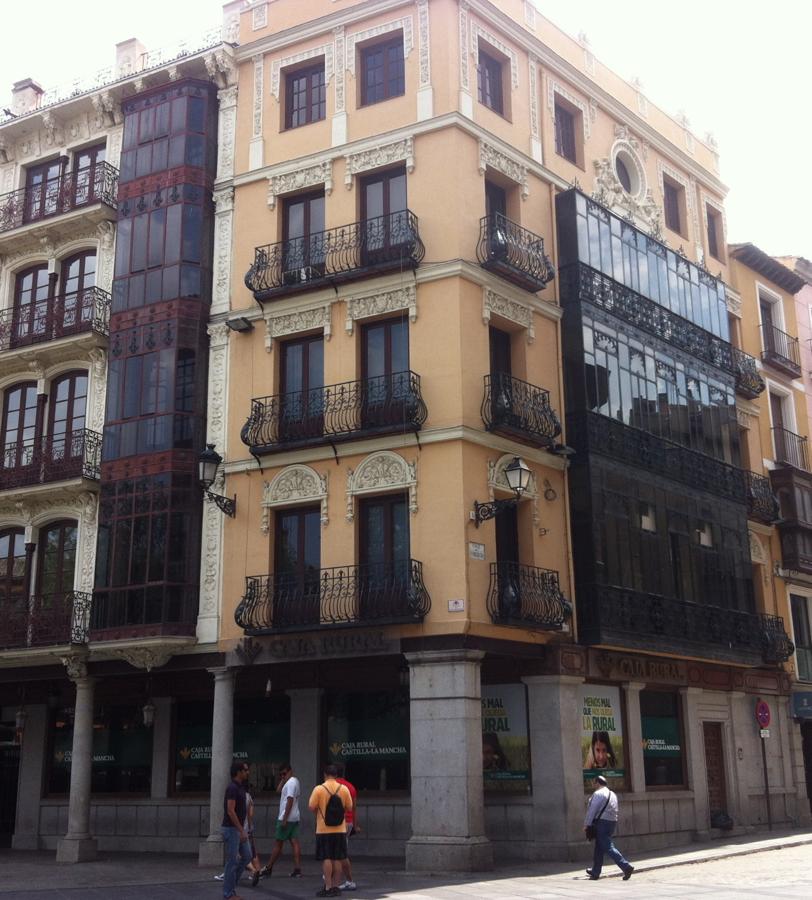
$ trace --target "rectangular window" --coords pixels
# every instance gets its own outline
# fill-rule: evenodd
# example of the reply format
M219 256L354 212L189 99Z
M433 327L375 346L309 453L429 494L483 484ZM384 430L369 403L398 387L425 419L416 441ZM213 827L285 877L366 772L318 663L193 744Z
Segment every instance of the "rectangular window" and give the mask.
M683 787L685 783L680 696L677 692L643 690L640 694L641 731L642 735L645 782L647 788Z
M575 135L576 118L580 119L580 114L576 114L575 110L564 103L558 96L555 102L555 152L559 155L578 165L578 146Z
M402 33L384 43L379 43L361 50L361 106L369 105L405 94L405 72Z
M799 681L812 681L812 628L810 624L810 599L805 596L790 594L793 631L796 650L797 673Z
M326 113L326 89L324 64L322 61L319 65L287 74L285 82L286 94L286 111L285 128L289 129L325 119Z
M724 263L722 217L718 211L709 205L706 205L706 218L707 228L708 250L710 256Z
M478 60L478 101L500 115L504 115L504 105L502 71L502 62L480 49Z
M664 176L663 181L664 215L666 227L670 230L684 236L683 232L682 197L684 193L683 188Z

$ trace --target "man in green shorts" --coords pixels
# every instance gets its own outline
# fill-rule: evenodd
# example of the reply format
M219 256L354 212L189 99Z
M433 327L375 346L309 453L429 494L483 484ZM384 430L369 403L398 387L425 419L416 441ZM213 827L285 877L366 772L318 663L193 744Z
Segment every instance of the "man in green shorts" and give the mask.
M252 887L258 884L260 877L269 877L276 862L282 853L285 841L290 841L294 858L294 868L289 877L302 878L301 865L301 851L298 836L300 820L299 800L300 794L300 784L298 779L294 776L290 764L285 764L280 770L280 779L277 789L281 792L279 814L275 831L275 846L267 865L252 876Z

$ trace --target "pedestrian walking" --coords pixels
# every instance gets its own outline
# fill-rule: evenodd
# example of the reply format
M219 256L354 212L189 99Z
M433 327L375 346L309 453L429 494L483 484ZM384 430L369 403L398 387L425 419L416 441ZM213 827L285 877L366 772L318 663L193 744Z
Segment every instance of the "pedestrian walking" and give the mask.
M245 868L251 861L251 848L245 828L247 814L247 805L245 787L250 771L249 765L244 762L233 762L230 771L232 780L225 790L224 799L224 813L221 831L225 846L226 862L223 881L223 900L242 900L236 893L236 886Z
M345 768L342 764L339 768L339 775L336 779L337 783L343 785L349 790L352 801L352 808L345 811L345 817L347 836L347 858L341 862L343 880L339 887L341 891L356 890L357 886L353 878L351 861L349 855L349 848L350 838L356 833L360 832L357 813L357 790L354 785L345 778Z
M609 789L606 778L600 774L596 779L598 787L591 796L584 821L584 828L587 838L595 842L592 868L585 871L591 880L597 880L600 876L605 853L624 871L623 880L629 880L635 868L624 858L622 854L613 844L612 837L616 829L618 820L618 802L617 795Z
M287 762L281 769L277 789L280 793L279 813L275 829L275 845L268 863L260 870L254 872L251 883L252 887L256 887L261 877L270 877L275 863L281 855L286 841L290 842L293 854L294 868L289 877L298 878L302 877L301 864L301 850L298 837L300 822L299 800L301 791L299 781L293 774L292 767Z
M316 859L322 862L324 885L315 895L319 897L333 897L342 895L338 886L341 876L341 861L347 858L347 847L345 813L353 804L351 794L347 788L336 781L338 770L335 765L327 765L324 770L324 782L315 787L310 797L308 807L316 816Z
M254 806L253 798L251 792L255 788L247 782L244 784L246 800L246 818L244 824L244 828L250 845L251 863L245 868L245 876L251 880L262 867L257 855L253 832ZM215 880L224 881L225 875L225 868L223 872L214 876ZM251 885L254 886L253 880Z

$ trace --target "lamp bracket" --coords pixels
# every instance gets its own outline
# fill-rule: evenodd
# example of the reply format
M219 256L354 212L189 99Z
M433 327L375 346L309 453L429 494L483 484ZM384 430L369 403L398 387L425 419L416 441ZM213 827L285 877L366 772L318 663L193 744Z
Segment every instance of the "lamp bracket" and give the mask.
M204 488L205 497L215 504L221 512L230 517L235 517L236 511L236 494L232 499L212 492Z
M505 499L500 499L485 503L474 502L474 519L477 529L480 523L493 518L506 509L514 507L519 503L519 497Z

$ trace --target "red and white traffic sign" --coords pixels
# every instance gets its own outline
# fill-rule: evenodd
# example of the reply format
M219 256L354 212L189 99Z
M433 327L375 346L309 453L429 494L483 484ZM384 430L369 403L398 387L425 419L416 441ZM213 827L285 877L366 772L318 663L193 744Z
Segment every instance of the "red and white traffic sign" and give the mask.
M760 700L756 703L755 712L755 717L761 729L766 729L769 727L771 719L771 714L769 706L766 701Z

